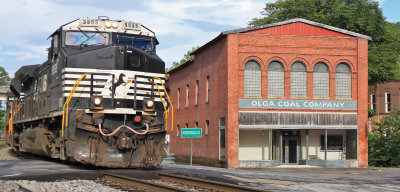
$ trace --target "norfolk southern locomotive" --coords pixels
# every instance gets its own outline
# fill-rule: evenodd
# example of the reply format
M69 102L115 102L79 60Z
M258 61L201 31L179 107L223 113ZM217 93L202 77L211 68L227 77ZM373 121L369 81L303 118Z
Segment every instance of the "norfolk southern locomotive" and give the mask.
M165 64L156 54L156 46L158 42L153 32L139 23L121 20L110 20L106 17L99 17L98 19L82 18L63 25L51 35L51 46L48 50L48 60L39 65L22 66L16 73L11 83L7 104L7 143L16 150L71 161L98 166L124 168L147 167L154 167L161 163L166 154L164 146L169 99L163 84L165 80L164 70Z

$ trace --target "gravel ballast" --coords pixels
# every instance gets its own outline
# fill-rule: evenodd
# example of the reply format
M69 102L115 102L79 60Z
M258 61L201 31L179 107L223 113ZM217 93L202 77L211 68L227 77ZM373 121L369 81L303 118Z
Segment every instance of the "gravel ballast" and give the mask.
M32 191L43 192L82 192L86 191L101 192L119 192L122 190L115 189L101 184L97 182L99 181L81 180L60 181L54 182L42 182L23 180L17 181L13 180L7 181L0 180L0 191L10 192L13 191L24 191L20 189L20 185Z
M5 147L7 148L0 149L0 160L20 160L20 159L16 157L16 156L13 152L11 147Z

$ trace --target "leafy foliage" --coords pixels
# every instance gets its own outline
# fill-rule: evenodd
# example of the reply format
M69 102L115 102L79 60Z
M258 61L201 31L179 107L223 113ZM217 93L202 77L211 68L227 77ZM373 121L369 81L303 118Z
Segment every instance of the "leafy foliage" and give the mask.
M372 122L379 127L374 129L372 133L369 133L368 137L369 159L369 166L400 166L400 108L395 108L394 112L386 116L382 119L380 123Z
M199 48L199 46L195 46L197 47L192 47L192 49L188 51L187 52L179 62L175 61L172 63L172 67L170 68L166 68L165 72L166 71L167 72L181 65L186 62L195 58L194 55L191 55L192 52Z
M5 129L4 130L5 126L5 119L4 110L0 110L0 135L4 133Z
M296 0L279 0L274 3L266 3L266 6L261 14L265 17L259 18L255 18L249 22L250 26L262 25L295 18L302 18L329 25L370 36L374 39L369 42L369 83L381 82L400 78L400 31L400 23L393 24L385 21L382 11L379 7L377 2L372 0L304 0L300 1Z
M368 67L369 80L371 83L378 82L382 82L388 80L395 80L400 79L400 30L395 24L391 23L385 23L385 31L384 35L380 38L381 42L373 42L375 41L369 43L369 59L369 69Z
M368 109L368 117L372 117L375 113L376 112L372 109Z
M10 83L10 79L7 72L6 72L4 68L0 66L0 86L4 86L9 84ZM4 129L5 123L5 112L6 111L2 110L2 103L0 100L0 135Z
M8 74L3 67L0 66L0 86L4 86L9 84L10 83L10 79Z

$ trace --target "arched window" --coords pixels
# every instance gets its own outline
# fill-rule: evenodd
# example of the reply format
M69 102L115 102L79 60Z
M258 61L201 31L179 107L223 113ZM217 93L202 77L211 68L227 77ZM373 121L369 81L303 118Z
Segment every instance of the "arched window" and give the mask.
M336 68L335 82L336 94L335 92L336 98L351 98L351 70L349 66L345 63L339 63Z
M326 64L322 62L318 62L320 63L315 64L313 74L313 92L314 98L329 98L329 70Z
M261 97L261 70L260 66L256 61L252 60L250 60L245 64L244 77L244 96L247 97Z
M274 98L284 97L284 70L283 66L280 62L276 61L272 61L268 66L268 97L276 97Z
M307 74L305 65L301 62L297 61L298 62L293 63L291 69L291 97L296 98L306 98L307 96Z

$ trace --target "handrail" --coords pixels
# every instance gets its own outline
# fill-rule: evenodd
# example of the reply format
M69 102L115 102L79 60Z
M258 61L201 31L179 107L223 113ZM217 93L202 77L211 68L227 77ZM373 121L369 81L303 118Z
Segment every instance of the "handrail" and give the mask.
M81 77L77 79L73 87L70 92L68 97L64 104L63 109L62 127L62 137L64 132L64 127L67 126L68 126L68 113L69 103L72 97L79 85L82 80L88 75L91 75L88 73L84 73Z
M13 110L13 106L14 104L15 103L11 102L8 104L11 106L10 109L9 127L8 131L9 135L11 135L13 131L13 118L16 114L22 107L22 102L21 102L17 105L15 106L15 110Z
M135 133L138 135L143 135L147 134L147 133L149 130L149 126L150 125L146 124L146 130L144 132L140 132L136 131L132 128L128 126L124 125L119 126L119 127L112 132L113 133L105 134L102 130L101 123L98 124L100 133L104 136L111 136L115 134L117 132L122 128L126 128Z
M10 136L12 134L13 124L12 125L13 118L13 102L10 102L9 105L11 106L10 109L10 114L9 123L9 127L8 132Z
M163 105L164 109L165 110L163 115L165 122L165 127L167 127L167 121L169 114L169 112L165 105L163 101L163 98L162 98L160 90L157 83L154 80L153 82L156 86ZM171 101L170 100L169 96L161 79L162 78L156 77L154 77L154 79L158 79L160 81L163 88L171 107L171 133L173 130L173 106Z

